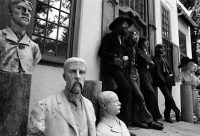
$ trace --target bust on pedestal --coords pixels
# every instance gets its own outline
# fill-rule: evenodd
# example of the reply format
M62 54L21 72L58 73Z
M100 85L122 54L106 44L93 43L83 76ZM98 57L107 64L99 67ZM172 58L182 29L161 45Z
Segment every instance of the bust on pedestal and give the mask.
M181 116L183 121L189 122L193 123L193 103L192 92L193 88L200 84L200 80L199 79L195 74L195 73L197 69L197 65L194 61L194 60L187 57L185 57L181 59L181 63L178 68L182 68L182 72L179 74L178 79L182 83L181 86Z
M0 31L0 110L1 108L0 117L0 136L25 136L26 132L28 116L29 104L30 91L31 87L31 75L34 66L38 63L41 58L40 51L38 45L29 38L26 33L26 29L30 22L31 18L31 13L33 8L32 3L27 0L9 0L8 6L9 12L10 17L11 15L11 25Z

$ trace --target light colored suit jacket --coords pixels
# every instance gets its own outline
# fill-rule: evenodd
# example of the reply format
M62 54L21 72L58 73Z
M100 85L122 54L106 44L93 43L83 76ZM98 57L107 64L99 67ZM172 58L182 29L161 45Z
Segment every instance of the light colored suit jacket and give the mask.
M32 111L30 117L30 124L29 128L31 129L35 129L36 128L44 132L46 136L79 136L78 129L75 123L74 117L68 101L65 96L63 91L61 92L56 94L42 100L37 103L35 107ZM86 98L82 96L83 104L85 108L87 118L88 128L88 136L96 136L96 130L95 123L96 119L94 109L92 103Z
M130 136L130 132L129 132L127 127L124 122L120 121L122 120L117 119L119 124L115 124L117 123L113 120L108 118L102 117L100 121L97 126L97 136Z

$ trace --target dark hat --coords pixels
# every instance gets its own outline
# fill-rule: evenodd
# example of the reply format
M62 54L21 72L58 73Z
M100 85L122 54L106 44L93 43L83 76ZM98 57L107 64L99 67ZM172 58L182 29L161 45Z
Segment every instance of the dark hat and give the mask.
M194 59L190 59L189 57L183 57L181 60L181 64L177 67L180 68L181 68L185 66L190 62L194 62L195 63Z
M109 26L109 28L112 32L114 28L122 24L124 22L122 21L127 21L127 22L129 26L129 27L133 24L133 20L129 17L125 16L120 16L116 18L115 19Z

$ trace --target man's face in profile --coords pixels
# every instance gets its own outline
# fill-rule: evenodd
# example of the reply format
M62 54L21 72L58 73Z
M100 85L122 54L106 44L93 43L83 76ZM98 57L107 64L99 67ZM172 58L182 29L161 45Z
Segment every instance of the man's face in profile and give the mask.
M77 94L81 94L84 84L86 73L86 71L87 69L85 64L81 62L74 62L70 63L67 67L68 68L65 68L64 78L66 82L66 86L68 91L72 94L77 95Z
M32 10L31 6L29 6L26 2L20 1L22 2L19 2L15 4L12 5L11 10L11 17L14 23L15 23L19 26L21 27L25 27L29 25L31 18L31 14Z
M192 72L196 72L197 70L197 64L196 64L193 62L189 62L188 65L188 69Z
M111 93L111 95L110 93L108 97L107 95L107 99L109 99L109 103L106 104L106 109L108 113L115 116L116 115L120 113L121 103L119 101L118 97L115 93Z

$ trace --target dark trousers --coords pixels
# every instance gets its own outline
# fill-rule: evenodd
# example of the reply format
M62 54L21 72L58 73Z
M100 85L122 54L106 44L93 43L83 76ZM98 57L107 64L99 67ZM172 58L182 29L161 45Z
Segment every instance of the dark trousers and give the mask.
M165 98L165 108L164 115L166 118L170 117L170 114L171 108L177 115L180 111L176 105L172 95L172 87L173 86L169 85L160 84L159 87L161 91Z
M128 103L129 95L131 91L131 86L128 80L126 79L125 74L123 70L123 69L112 67L109 70L110 74L116 83L117 85L117 90L116 88L115 92L118 96L119 100L121 103L121 111L119 115L118 113L118 116L121 120L125 122L126 125L128 125Z
M134 102L132 104L134 105L132 106L136 108L132 109L136 111L137 112L133 112L137 115L132 115L134 116L133 119L133 123L135 122L136 124L139 118L140 117L141 117L140 119L145 122L148 123L153 121L153 118L151 114L148 110L146 106L145 100L141 91L137 83L138 82L133 82L131 83L132 87L133 99ZM141 114L138 117L137 113ZM136 110L138 109L138 113ZM137 107L138 105L138 108Z
M148 110L151 114L153 116L153 120L156 120L161 118L162 117L159 110L157 96L156 98L156 94L151 82L150 77L151 76L149 72L144 72L139 71L140 79L140 86L141 84L140 88L144 97L146 105Z

